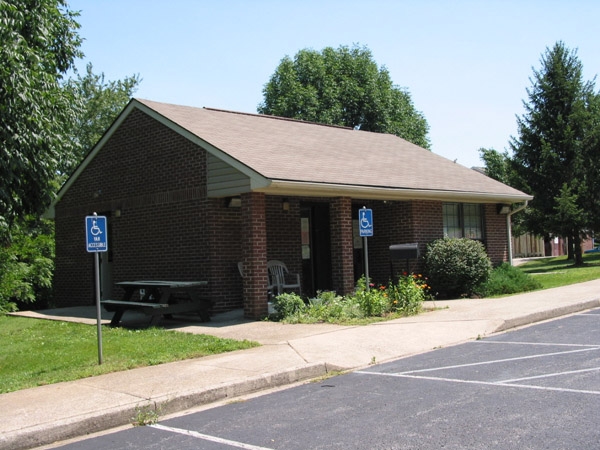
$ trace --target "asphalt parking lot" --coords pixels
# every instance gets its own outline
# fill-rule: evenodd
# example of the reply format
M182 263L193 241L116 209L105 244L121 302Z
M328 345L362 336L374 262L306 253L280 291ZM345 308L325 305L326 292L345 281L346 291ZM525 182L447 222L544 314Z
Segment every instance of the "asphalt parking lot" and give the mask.
M600 448L600 431L597 417L600 410L600 308L455 346L441 349L383 364L373 365L362 370L265 395L161 421L153 427L139 427L63 446L64 449L128 448L163 449L436 449L581 449Z

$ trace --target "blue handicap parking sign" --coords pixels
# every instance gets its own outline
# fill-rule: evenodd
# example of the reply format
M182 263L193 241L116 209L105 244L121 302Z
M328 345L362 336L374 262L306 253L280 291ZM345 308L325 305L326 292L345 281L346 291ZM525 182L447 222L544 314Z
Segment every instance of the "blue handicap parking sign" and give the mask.
M85 220L86 224L86 241L87 243L86 248L87 252L104 252L108 251L106 217L102 216L86 216Z
M369 237L373 236L373 217L372 210L364 208L359 210L359 225L360 237Z

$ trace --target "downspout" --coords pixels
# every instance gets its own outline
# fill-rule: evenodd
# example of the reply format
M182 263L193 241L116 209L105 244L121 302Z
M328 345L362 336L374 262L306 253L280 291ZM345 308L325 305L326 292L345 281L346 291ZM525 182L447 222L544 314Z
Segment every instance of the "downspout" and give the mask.
M524 204L518 208L513 211L509 212L506 217L507 225L508 248L508 261L511 266L513 261L512 254L512 239L511 220L511 216L521 211L527 207L528 201L526 200Z

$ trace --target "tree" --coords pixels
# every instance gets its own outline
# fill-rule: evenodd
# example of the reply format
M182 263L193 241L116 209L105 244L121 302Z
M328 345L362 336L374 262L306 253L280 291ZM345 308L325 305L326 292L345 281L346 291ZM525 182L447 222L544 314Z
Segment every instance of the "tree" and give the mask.
M51 292L54 264L54 222L47 220L40 220L36 217L30 216L15 221L11 246L0 246L0 313L16 310L19 305L32 303L41 300L36 306L49 307L51 299Z
M389 73L385 67L379 68L367 48L355 46L351 48L342 46L337 49L328 47L319 52L308 49L299 50L293 60L287 56L283 58L263 90L264 100L258 107L258 113L274 115L328 124L340 125L370 131L394 134L425 148L429 148L428 125L423 115L415 109L410 96L406 90L392 84Z
M39 214L48 206L55 186L53 182L64 157L70 157L72 144L64 131L68 124L73 122L78 112L78 104L69 91L62 88L61 80L66 72L73 67L74 59L82 55L79 49L81 40L76 31L80 26L75 20L77 13L69 11L65 0L0 0L0 97L0 226L5 240L16 218L29 214Z
M78 163L82 161L86 154L100 139L133 95L141 81L139 75L133 75L122 80L112 81L105 81L104 73L94 74L92 62L86 66L86 72L84 76L78 75L76 79L72 78L66 83L65 87L73 98L78 98L82 105L82 111L77 116L69 133L75 149L74 158L66 162L66 166L61 168L63 173L70 174Z
M589 185L586 165L590 165L590 150L585 145L592 128L594 113L591 107L595 103L594 83L582 81L582 65L574 51L568 50L562 42L558 42L542 56L540 71L535 69L531 88L527 89L529 102L523 101L526 113L517 119L519 137L510 139L513 152L512 166L518 176L519 188L529 192L534 196L525 218L527 228L532 232L547 238L552 234L569 238L573 245L576 264L583 264L581 252L581 239L587 235L591 223L588 217L580 217L574 222L574 210L585 214L584 204L596 195L588 189Z
M494 149L479 148L480 158L485 163L485 172L487 176L508 185L511 185L511 175L510 160L508 152L501 153Z

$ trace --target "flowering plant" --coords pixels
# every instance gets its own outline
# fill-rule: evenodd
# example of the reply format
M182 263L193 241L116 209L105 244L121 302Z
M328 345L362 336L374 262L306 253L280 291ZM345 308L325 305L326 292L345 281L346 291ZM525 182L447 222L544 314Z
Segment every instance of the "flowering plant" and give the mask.
M427 283L427 279L420 274L408 274L405 271L396 284L391 284L387 290L392 311L401 311L407 315L412 315L416 314L420 311L423 301L429 297L429 286Z

